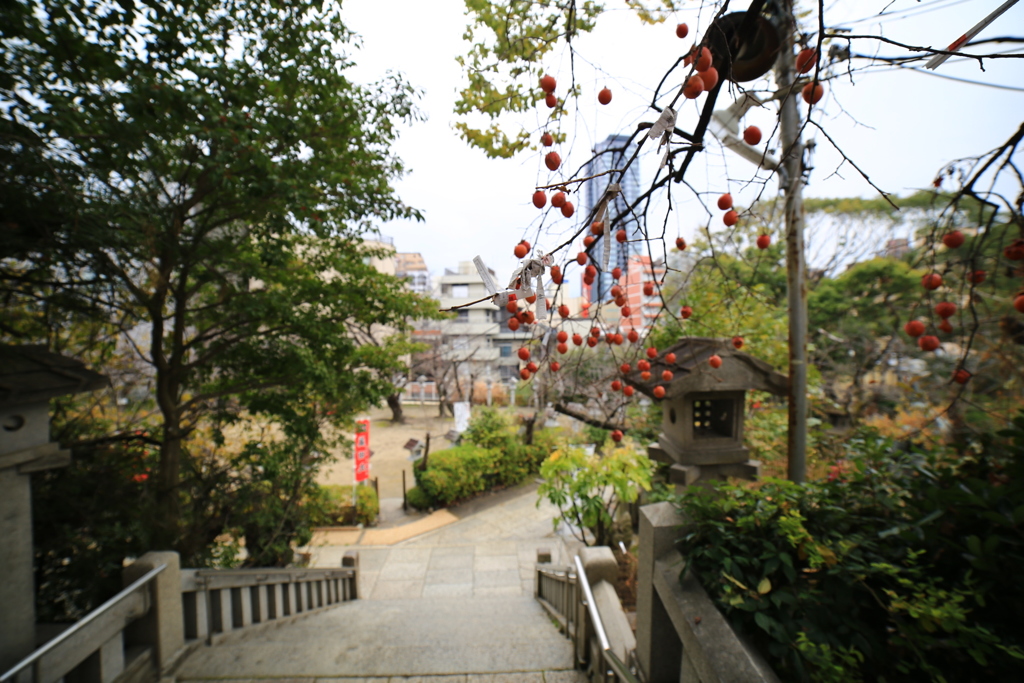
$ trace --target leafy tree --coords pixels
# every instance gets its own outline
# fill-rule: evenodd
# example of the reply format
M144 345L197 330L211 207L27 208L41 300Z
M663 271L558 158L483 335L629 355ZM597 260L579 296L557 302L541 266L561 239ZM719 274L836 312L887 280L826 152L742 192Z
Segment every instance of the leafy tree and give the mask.
M68 3L21 0L0 8L3 45L0 123L0 223L6 226L0 273L5 309L20 313L5 320L4 335L11 340L68 338L81 315L113 324L152 379L157 414L153 435L160 445L153 476L159 524L152 543L182 550L186 562L201 557L220 528L193 528L190 515L203 516L192 498L211 471L194 437L207 426L213 448L225 445L225 429L248 415L280 424L287 444L278 455L299 458L305 482L328 445L319 426L337 424L389 393L388 373L395 368L394 350L361 347L349 332L356 326L386 325L400 331L431 308L396 279L374 271L360 237L375 220L420 216L396 197L391 183L404 169L390 152L398 123L415 117L412 88L396 77L365 87L346 78L353 41L336 6L224 1L113 3L85 0ZM244 456L273 491L282 485L268 477L274 447L256 444ZM276 492L293 510L299 490Z

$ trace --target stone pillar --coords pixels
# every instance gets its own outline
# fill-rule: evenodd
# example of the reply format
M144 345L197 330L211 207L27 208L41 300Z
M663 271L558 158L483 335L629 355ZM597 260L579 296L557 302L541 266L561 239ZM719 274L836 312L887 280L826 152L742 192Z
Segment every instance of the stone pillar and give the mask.
M148 645L152 647L158 671L168 670L184 649L184 626L179 553L170 551L146 553L123 571L124 586L130 584L151 570L161 565L167 566L151 583L151 606L148 613L128 626L125 631L127 645Z
M663 502L640 507L640 532L637 575L636 649L638 662L648 683L675 683L679 680L682 654L682 645L669 616L654 587L655 560L672 549L681 532L680 526L685 522L671 503Z
M0 432L0 552L0 655L0 672L6 671L32 652L35 646L35 594L33 570L33 561L30 475L22 472L20 466L37 459L49 444L49 423L48 404L43 402L25 406L5 408L0 411L3 426Z
M359 556L358 551L352 550L347 550L342 559L342 568L352 568L355 572L355 576L350 583L351 589L350 599L357 599L359 596L358 590L359 564Z

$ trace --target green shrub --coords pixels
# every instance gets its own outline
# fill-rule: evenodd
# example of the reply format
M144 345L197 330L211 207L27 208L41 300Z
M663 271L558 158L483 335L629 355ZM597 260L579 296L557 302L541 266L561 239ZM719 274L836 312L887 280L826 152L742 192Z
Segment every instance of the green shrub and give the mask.
M428 497L440 506L446 506L458 500L464 499L483 491L498 483L493 473L495 458L494 452L472 445L461 445L452 448L429 453L427 469L414 468L418 485Z
M975 452L918 453L864 430L844 443L845 460L834 466L829 480L801 485L770 479L758 489L722 484L686 492L679 503L693 524L679 546L689 565L729 620L763 652L784 681L950 681L1017 680L1024 664L1024 637L1019 620L1024 611L1024 588L1012 568L1024 565L1024 416L1000 440L985 438Z
M369 525L375 522L379 513L379 502L377 492L372 486L364 485L356 485L356 504L353 508L353 486L323 485L321 491L325 499L324 503L325 525L347 525L360 524Z
M406 500L409 506L417 510L426 510L432 507L433 503L427 494L419 486L414 486L406 491Z
M490 407L476 409L463 436L464 441L482 448L495 449L506 449L517 442L516 434L509 416L501 410Z

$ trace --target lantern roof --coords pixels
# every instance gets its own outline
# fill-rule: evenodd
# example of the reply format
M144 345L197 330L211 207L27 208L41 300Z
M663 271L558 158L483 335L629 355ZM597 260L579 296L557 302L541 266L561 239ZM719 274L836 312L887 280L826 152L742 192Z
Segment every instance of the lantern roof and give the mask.
M0 408L44 401L60 396L96 390L109 385L109 377L88 369L83 363L75 359L48 351L41 345L0 346Z
M688 337L680 340L669 348L661 350L654 359L647 359L651 366L651 378L647 381L642 380L639 370L634 368L624 379L637 390L653 398L653 389L659 385L666 389L665 399L677 398L690 393L698 393L757 390L783 396L788 390L788 378L763 361L735 348L730 339L720 338ZM722 363L719 368L712 368L708 360L714 355L720 356ZM666 382L661 376L666 369L673 373L672 379ZM664 360L669 353L675 354L675 362L670 364Z

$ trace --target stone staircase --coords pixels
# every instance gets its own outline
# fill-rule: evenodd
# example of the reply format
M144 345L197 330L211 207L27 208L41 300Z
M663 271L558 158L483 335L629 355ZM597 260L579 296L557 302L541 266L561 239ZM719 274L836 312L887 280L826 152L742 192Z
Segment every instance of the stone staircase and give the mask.
M177 681L280 679L307 681L317 679L395 681L423 678L438 683L482 682L581 683L585 678L573 669L572 647L533 596L533 576L538 548L548 549L557 563L569 560L562 539L552 533L553 509L543 504L537 509L535 487L529 486L502 495L456 523L391 547L359 547L359 600L292 621L258 627L226 636L212 647L200 646L191 651L174 671ZM344 547L314 548L314 565L337 567Z

